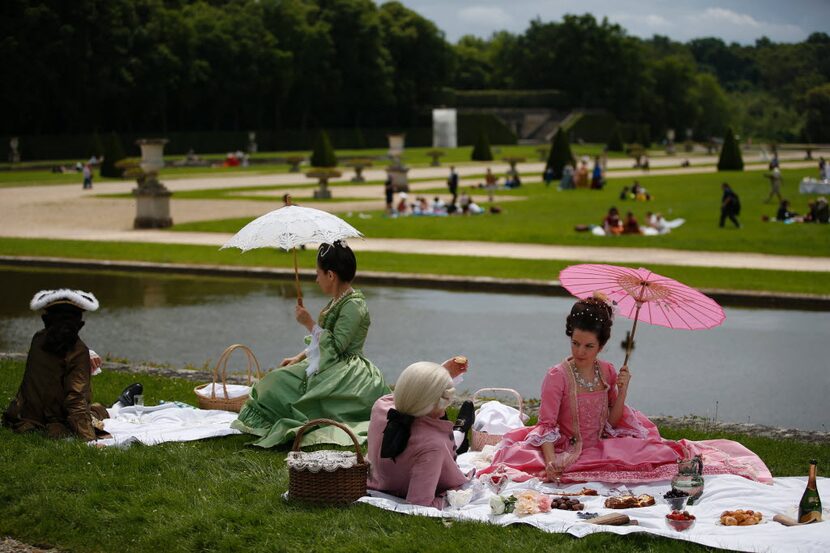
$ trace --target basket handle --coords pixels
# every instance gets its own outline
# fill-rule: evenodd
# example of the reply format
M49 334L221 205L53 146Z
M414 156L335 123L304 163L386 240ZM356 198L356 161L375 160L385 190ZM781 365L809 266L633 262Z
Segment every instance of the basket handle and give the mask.
M216 391L217 378L221 377L225 399L228 399L228 395L226 377L227 364L232 353L238 349L243 351L246 357L247 364L246 367L246 373L248 385L252 386L252 369L255 369L255 374L257 379L261 379L263 375L258 361L251 350L247 346L240 344L233 344L225 349L218 360L216 365L213 370L213 385L211 391L211 399L216 399Z
M345 425L333 420L324 418L317 418L309 421L299 429L296 436L292 447L292 451L299 451L302 438L305 432L309 427L326 424L335 426L346 432L353 442L357 459L360 464L364 464L365 462L360 446L354 433Z
M475 405L476 399L481 392L490 391L503 392L513 394L516 398L518 403L519 409L519 414L522 415L523 413L523 399L517 390L510 388L497 388L482 388L473 393L471 399Z

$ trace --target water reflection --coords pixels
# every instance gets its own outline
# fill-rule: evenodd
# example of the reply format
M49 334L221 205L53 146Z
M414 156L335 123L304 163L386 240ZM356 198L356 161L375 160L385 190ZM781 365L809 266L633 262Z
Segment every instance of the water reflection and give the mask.
M33 293L44 288L69 287L94 291L103 307L89 317L81 336L96 350L132 360L201 365L215 361L225 346L239 341L250 346L265 367L301 350L304 331L293 319L294 291L293 282L77 271L0 269L0 282L6 292L0 299L0 351L25 351L32 333L40 327L39 318L27 308ZM830 333L830 318L825 313L772 310L727 309L727 323L715 330L687 332L640 324L630 366L633 374L630 403L648 414L713 416L717 401L719 419L815 429L826 429L826 409L821 408L830 392L830 373L823 345ZM547 368L568 355L568 341L564 334L564 319L572 300L560 298L383 287L364 287L373 321L365 351L391 382L409 362L424 359L440 361L459 352L469 356L472 368L461 388L475 389L487 386L513 387L527 397L538 397L540 382ZM619 318L604 358L619 364L625 356L620 344L632 322ZM315 313L326 302L313 284L305 284L306 305Z

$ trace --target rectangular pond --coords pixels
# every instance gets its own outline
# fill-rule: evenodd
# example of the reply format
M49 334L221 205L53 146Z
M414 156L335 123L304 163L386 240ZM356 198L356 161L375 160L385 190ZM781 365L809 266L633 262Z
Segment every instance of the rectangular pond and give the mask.
M29 301L39 289L67 287L92 291L100 299L101 310L87 315L81 338L96 351L137 362L202 365L213 363L227 345L239 342L250 346L265 368L301 351L305 331L293 320L294 293L293 282L127 273L0 268L0 351L26 352L31 335L43 326L38 315L29 310ZM828 424L827 398L830 394L830 316L825 312L726 308L727 319L721 327L704 331L680 331L640 324L630 365L632 376L629 404L648 414L713 417L717 406L718 419L826 431ZM470 357L470 371L460 387L472 391L482 387L512 387L527 397L538 398L541 381L547 369L570 354L564 322L573 300L565 298L372 286L362 287L365 293L373 321L364 352L381 369L391 384L408 364L420 360L441 361L457 353ZM602 357L619 366L625 356L620 344L632 322L619 317ZM305 284L306 305L315 316L326 303L314 284Z

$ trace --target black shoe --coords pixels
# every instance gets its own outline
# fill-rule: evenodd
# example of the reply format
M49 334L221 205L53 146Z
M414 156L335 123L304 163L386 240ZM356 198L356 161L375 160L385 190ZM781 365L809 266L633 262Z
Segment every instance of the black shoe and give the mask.
M134 383L125 388L119 396L117 400L121 405L126 407L134 405L134 396L143 394L143 385L140 383Z
M459 410L458 416L453 426L453 430L461 432L464 436L464 440L458 447L456 451L457 454L465 453L469 448L469 444L468 433L474 423L475 417L475 411L474 404L469 400L462 403L462 405Z

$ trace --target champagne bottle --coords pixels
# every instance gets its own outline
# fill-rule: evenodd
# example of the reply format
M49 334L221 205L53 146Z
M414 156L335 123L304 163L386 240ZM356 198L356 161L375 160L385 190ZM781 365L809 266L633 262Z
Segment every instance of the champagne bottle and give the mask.
M798 515L798 523L808 523L822 520L822 508L819 494L817 488L816 478L817 470L817 460L810 460L809 475L806 488L799 504Z

